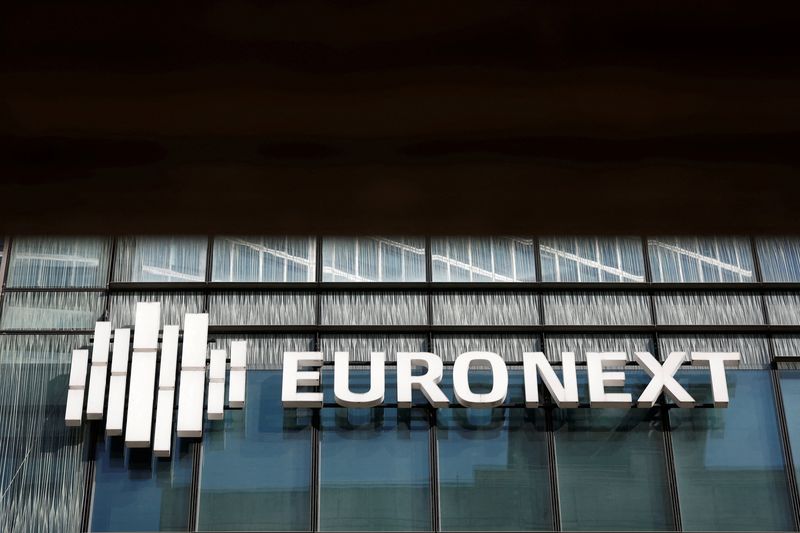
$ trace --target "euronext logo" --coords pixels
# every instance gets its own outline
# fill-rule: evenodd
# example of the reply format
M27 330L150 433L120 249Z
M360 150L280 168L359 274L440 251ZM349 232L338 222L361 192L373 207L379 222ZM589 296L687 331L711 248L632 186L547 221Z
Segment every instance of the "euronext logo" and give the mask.
M110 322L96 322L91 360L88 349L73 350L65 419L67 426L80 426L84 409L88 420L99 420L105 416L105 432L107 436L124 435L126 447L139 448L152 447L156 456L170 456L171 448L179 345L181 345L180 378L177 417L177 436L182 437L201 437L203 428L203 406L207 403L207 417L211 420L223 419L224 413L225 377L228 355L224 349L212 349L207 354L208 328L208 314L186 314L182 339L178 325L166 325L160 333L161 303L139 302L136 307L132 349L130 328L117 328L112 331ZM228 402L230 408L242 408L245 400L246 341L231 342ZM152 419L155 403L155 425ZM109 378L109 352L111 356Z

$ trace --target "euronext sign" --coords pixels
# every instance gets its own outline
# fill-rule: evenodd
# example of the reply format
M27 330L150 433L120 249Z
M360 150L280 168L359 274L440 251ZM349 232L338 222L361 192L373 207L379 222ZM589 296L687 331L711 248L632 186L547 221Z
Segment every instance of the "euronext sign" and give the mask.
M622 368L627 363L627 354L623 352L586 352L586 362L590 407L606 408L653 407L662 392L679 407L690 408L699 404L674 377L685 361L708 370L710 376L714 407L727 407L729 400L725 368L738 366L741 358L739 352L671 352L662 365L650 352L635 352L632 357L650 377L650 382L637 399L630 393L612 390L624 386L626 376ZM474 351L458 355L452 367L453 392L457 403L469 408L491 408L504 404L508 390L508 371L504 360L497 353ZM578 385L574 352L562 352L561 380L542 352L527 352L522 355L526 407L536 408L540 402L538 384L542 380L558 407L578 407ZM449 408L451 402L439 386L444 366L440 356L427 352L398 352L396 361L397 407L412 407L412 391L419 390L434 408ZM323 352L285 352L283 359L282 403L284 407L300 407L319 408L323 407L323 393L319 390L314 391L298 390L302 387L322 389L319 368L323 363ZM336 352L334 358L334 395L336 403L345 407L373 407L383 404L385 392L385 352L372 352L370 363L370 386L367 392L353 392L349 385L349 352ZM493 388L487 393L472 392L469 371L473 364L490 367Z

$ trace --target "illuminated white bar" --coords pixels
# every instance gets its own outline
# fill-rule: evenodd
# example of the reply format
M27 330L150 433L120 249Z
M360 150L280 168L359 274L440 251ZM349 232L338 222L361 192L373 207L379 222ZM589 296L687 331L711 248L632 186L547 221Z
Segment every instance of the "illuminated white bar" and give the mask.
M209 420L219 420L224 418L224 394L225 378L226 360L227 358L225 350L216 350L211 350L209 370L208 399L207 415Z
M230 408L242 408L245 402L246 382L246 341L233 341L231 344L229 394L228 400Z
M106 436L117 436L122 434L123 426L129 352L130 346L130 328L125 328L115 329L111 365L111 373L108 397L108 405L106 419Z
M153 451L156 456L169 457L171 453L173 410L174 412L174 393L176 373L179 332L179 326L169 325L164 327L162 339L156 414L155 431L153 439Z
M206 352L208 333L208 314L186 314L184 323L183 346L181 361L181 372L178 405L178 412L177 433L179 437L197 437L202 436L203 422L202 416L205 390L204 384L205 380Z
M139 302L136 306L136 314L131 365L126 427L125 434L125 442L128 447L146 447L150 445L153 414L157 353L160 318L160 303L147 303Z
M83 403L88 362L89 352L85 349L77 349L73 350L68 389L65 417L65 422L67 426L80 426L82 419Z
M159 389L157 401L157 410L153 443L153 451L154 455L162 457L169 457L171 453L173 411L175 389Z
M103 415L105 399L105 393L108 370L108 360L110 343L111 327L111 322L97 322L94 333L94 341L92 353L87 405L86 411L87 419L101 419Z
M204 396L204 391L205 371L195 370L182 370L180 375L179 402L177 429L178 437L202 437L202 419Z

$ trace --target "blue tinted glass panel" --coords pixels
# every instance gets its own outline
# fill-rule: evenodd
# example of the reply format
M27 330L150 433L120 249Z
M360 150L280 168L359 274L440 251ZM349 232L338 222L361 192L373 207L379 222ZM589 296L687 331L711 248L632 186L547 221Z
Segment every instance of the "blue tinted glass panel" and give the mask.
M429 444L429 424L427 412L422 409L394 409L390 408L356 409L331 408L322 410L320 441L320 504L319 517L321 530L358 530L362 531L417 530L431 530L431 518Z
M198 526L199 530L238 531L309 530L311 525L311 502L310 495L311 471L312 411L308 409L283 409L281 402L281 371L249 371L247 379L246 408L242 410L226 410L224 421L208 421L203 439L203 453L200 488Z
M800 370L791 371L785 370L779 372L780 380L780 385L784 406L789 439L796 473L796 479L800 479Z
M184 531L188 529L189 519L190 492L192 473L192 443L187 439L176 439L173 443L172 458L156 458L150 449L137 449L125 448L122 437L114 437L99 440L96 449L94 496L92 508L91 531Z
M437 411L437 440L439 463L439 488L442 530L548 530L553 528L544 418L544 410L528 409L492 409L486 410L455 408Z
M794 527L774 402L770 371L743 370L726 372L731 405L727 408L670 409L670 418L682 522L685 530L788 530ZM710 394L710 381L708 371L691 371L683 369L676 377L697 400L708 401Z

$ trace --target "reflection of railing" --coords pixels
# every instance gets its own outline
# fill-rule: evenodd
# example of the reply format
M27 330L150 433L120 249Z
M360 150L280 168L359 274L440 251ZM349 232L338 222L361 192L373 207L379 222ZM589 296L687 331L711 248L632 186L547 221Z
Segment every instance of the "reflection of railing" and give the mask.
M56 254L24 253L14 253L14 260L33 260L50 261L68 263L81 263L90 266L99 266L99 260L100 259L76 255Z
M400 251L399 265L400 269L399 280L406 280L406 262L403 252L416 255L423 260L425 253L425 248L415 246L385 237L370 236L362 238L356 238L353 242L353 271L346 271L336 267L337 244L332 247L330 258L326 258L326 263L323 267L323 272L337 278L355 282L374 281L384 281L383 267L384 259L383 245ZM370 250L369 254L374 257L375 275L364 275L361 271L362 240L373 242L378 245L374 250Z
M574 262L620 278L638 282L644 282L644 276L630 273L620 268L608 265L595 260L582 257L576 254L564 251L550 246L540 245L540 251L543 253L549 253L557 257L561 257ZM616 248L617 253L618 265L620 261L620 252L618 244ZM560 276L556 275L557 280L560 280Z
M476 266L473 257L476 252L476 246L472 238L467 238L466 246L462 250L468 258L467 262L454 259L450 248L454 246L450 239L446 239L446 255L432 253L432 261L442 263L447 266L447 280L452 282L453 276L451 268L455 267L469 273L471 281L474 276L481 276L495 281L506 282L520 281L517 271L517 249L516 244L532 247L534 240L509 237L500 238L509 242L508 253L510 257L509 264L511 271L510 275L498 274L496 260L498 245L494 237L480 239L485 246L488 240L489 259L491 266L491 270Z
M173 270L172 269L143 264L141 272L169 278L180 279L187 281L204 281L203 277Z
M673 245L662 241L654 240L650 240L648 244L694 259L700 263L704 263L738 275L742 277L750 278L754 275L752 271L741 267L738 263L739 257L738 251L736 251L737 265L727 263L715 257L710 257L677 245ZM715 239L715 245L718 254L718 244Z

